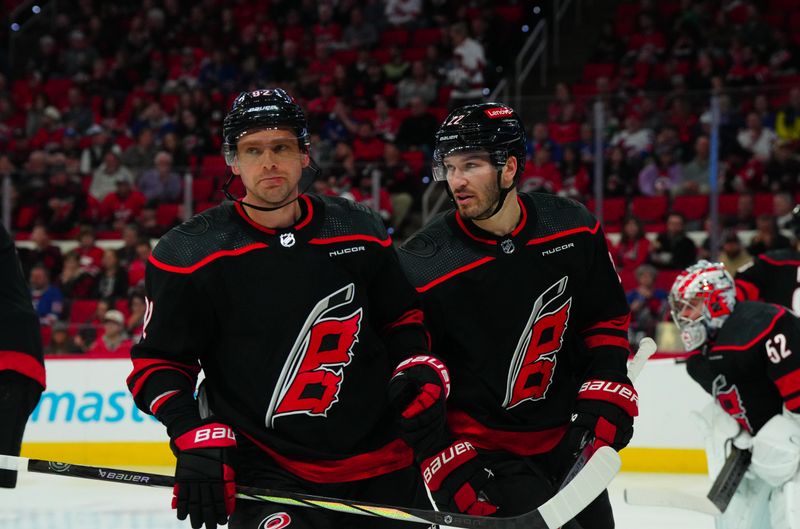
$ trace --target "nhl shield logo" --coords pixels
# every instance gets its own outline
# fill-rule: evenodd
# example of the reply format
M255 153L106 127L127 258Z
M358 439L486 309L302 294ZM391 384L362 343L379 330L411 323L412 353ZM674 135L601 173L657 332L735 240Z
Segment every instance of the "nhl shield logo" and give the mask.
M510 254L514 252L515 250L515 246L512 240L510 239L504 239L501 243L501 247L502 251L506 254Z
M280 244L284 247L288 248L293 246L295 243L295 237L293 233L284 233L280 235Z

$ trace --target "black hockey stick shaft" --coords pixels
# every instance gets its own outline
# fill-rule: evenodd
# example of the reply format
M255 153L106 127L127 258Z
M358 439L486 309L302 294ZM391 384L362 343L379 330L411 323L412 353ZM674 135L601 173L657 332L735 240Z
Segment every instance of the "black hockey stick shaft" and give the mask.
M740 449L735 446L731 446L731 451L710 489L706 497L722 512L724 513L743 478L749 466L752 454L749 450Z
M357 501L323 497L299 493L242 486L237 486L237 498L297 506L425 524L437 524L463 528L504 529L555 529L570 520L599 495L618 472L620 467L619 455L610 448L605 447L598 450L572 483L538 508L525 514L513 517L485 517L412 508L389 506ZM48 474L155 487L172 487L175 481L172 476L84 465L78 465L0 455L0 469Z

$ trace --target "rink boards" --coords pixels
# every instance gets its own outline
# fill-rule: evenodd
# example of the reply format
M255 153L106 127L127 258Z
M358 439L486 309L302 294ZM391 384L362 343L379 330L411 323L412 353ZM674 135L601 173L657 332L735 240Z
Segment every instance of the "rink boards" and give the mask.
M174 461L163 426L136 408L124 382L131 369L130 360L49 359L46 364L48 387L28 423L22 454L28 457L88 464L121 465L172 465ZM640 414L635 424L635 433L630 446L621 452L624 471L667 472L706 472L703 440L690 413L702 409L711 399L687 375L683 366L670 359L650 360L636 383Z

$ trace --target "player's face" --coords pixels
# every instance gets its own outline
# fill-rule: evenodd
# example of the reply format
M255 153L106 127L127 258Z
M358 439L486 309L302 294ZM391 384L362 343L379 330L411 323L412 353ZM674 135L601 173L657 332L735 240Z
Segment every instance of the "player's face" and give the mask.
M695 298L689 302L685 303L679 314L679 317L684 320L693 321L697 320L698 318L702 316L702 312L704 300L700 298Z
M446 156L443 161L448 185L452 193L455 203L460 215L464 218L473 219L482 219L489 215L494 209L499 201L500 191L497 180L497 169L490 161L488 153L476 152L469 153L457 153ZM509 163L507 163L503 171L503 187L511 184L505 180Z
M233 174L240 175L247 193L245 199L270 207L283 204L297 196L299 181L302 175L302 169L309 165L309 155L300 151L297 138L292 132L285 130L261 130L243 136L238 142L235 162L232 167Z

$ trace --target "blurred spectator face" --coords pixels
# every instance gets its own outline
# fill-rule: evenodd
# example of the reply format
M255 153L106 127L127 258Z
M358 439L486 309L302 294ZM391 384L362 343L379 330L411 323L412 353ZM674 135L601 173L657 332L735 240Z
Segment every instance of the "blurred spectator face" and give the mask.
M462 43L466 37L466 29L463 24L455 24L450 28L449 35L453 46L455 47Z
M134 226L128 225L123 228L122 233L122 239L125 247L131 247L135 245L138 239L139 235L138 229Z
M84 248L88 248L93 246L95 242L95 237L93 231L90 229L83 229L79 234L78 239L79 245Z
M535 142L540 142L548 140L548 132L546 124L540 122L535 124L533 130L533 137Z
M355 27L359 27L363 24L364 20L363 14L360 9L355 9L351 12L350 19L350 24Z
M412 115L416 116L420 116L426 112L426 105L423 99L419 97L413 97L410 102L410 107Z
M132 315L140 315L144 314L145 310L145 302L144 297L139 295L135 295L130 298L129 309Z
M684 230L684 222L682 218L678 215L669 215L666 225L667 233L670 235L675 236L681 234Z
M115 339L121 335L123 328L123 326L116 322L112 320L106 319L104 322L105 335L110 339Z
M363 139L367 140L372 138L374 135L373 128L371 124L367 122L360 124L358 131L358 136Z
M153 145L154 141L154 134L152 129L147 128L143 128L140 133L138 139L138 145L144 148L148 148Z
M731 257L737 257L741 253L742 249L741 243L739 239L734 233L730 235L725 237L723 241L722 250L725 254Z
M587 123L583 123L580 127L580 140L586 143L591 143L593 138L593 133L592 126Z
M426 69L424 63L421 61L413 61L411 68L411 72L413 77L418 80L423 80L426 76Z
M26 171L30 173L39 174L45 173L47 169L47 163L46 154L42 151L36 151L30 152L26 165Z
M783 163L787 161L791 157L792 153L789 141L779 140L775 145L773 152L773 157L777 162ZM2 173L1 169L0 173Z
M764 114L770 112L769 106L769 102L767 98L764 94L760 94L755 97L754 102L754 110L760 114Z
M705 136L701 136L696 139L695 143L695 147L696 157L704 160L709 158L710 144L709 139Z
M790 89L789 98L789 104L796 109L800 109L800 88L794 88Z
M115 172L120 166L119 158L114 152L110 151L104 156L104 161L106 168L107 172Z
M102 267L108 270L111 269L117 269L118 261L116 253L112 250L105 250L103 254L102 261Z
M737 203L737 216L741 218L748 218L752 216L754 207L753 196L748 194L740 194Z
M759 115L753 111L747 115L746 122L747 128L754 131L758 131L762 128L761 119Z
M640 238L641 232L639 224L635 219L628 219L623 226L623 230L626 237L630 240L635 240Z
M49 243L49 238L46 230L44 226L38 225L32 229L30 236L30 240L34 242L38 248L42 248L47 247Z
M154 161L155 167L160 174L169 174L172 169L172 156L164 152L160 152L155 156Z
M41 290L46 289L49 283L48 275L46 270L41 267L34 267L30 273L30 283L32 288L36 290Z
M539 148L535 150L534 158L535 165L542 166L546 164L550 161L550 153L549 149L545 148Z
M570 96L568 86L564 83L561 82L556 84L555 91L555 96L556 100L561 102L569 100Z
M63 166L60 167L51 174L49 179L50 183L53 187L63 187L67 185L69 178Z
M646 288L650 288L654 285L657 274L656 270L652 266L646 265L642 265L636 269L635 273L638 285Z
M793 202L790 195L783 193L779 193L774 196L773 201L773 213L778 217L789 214L792 210L793 206Z
M640 120L638 115L631 113L626 118L625 123L626 129L630 132L635 132L639 130L640 126Z
M769 233L774 233L774 219L769 215L759 215L756 219L756 230L760 232Z
M287 40L283 42L282 49L282 55L284 58L288 58L292 59L296 57L298 49L297 43L291 40Z
M400 156L400 151L396 145L390 142L386 142L384 146L384 160L389 163L394 163L399 160Z
M145 262L147 261L150 255L151 250L150 246L148 242L139 242L136 247L137 258Z

